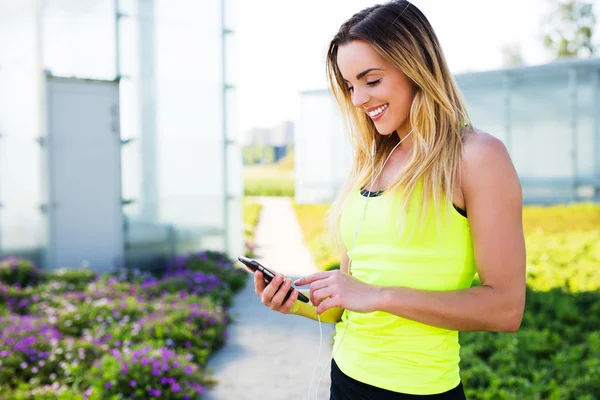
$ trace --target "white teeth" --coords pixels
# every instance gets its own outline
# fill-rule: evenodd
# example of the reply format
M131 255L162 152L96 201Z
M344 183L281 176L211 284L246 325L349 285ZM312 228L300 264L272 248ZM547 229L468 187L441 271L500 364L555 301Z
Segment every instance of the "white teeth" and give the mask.
M386 104L368 113L371 117L374 117L378 115L389 106Z

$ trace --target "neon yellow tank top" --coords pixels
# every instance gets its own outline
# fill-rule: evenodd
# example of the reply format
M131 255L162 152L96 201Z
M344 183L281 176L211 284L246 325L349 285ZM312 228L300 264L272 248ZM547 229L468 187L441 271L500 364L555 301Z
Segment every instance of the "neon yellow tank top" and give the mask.
M476 271L469 225L468 220L452 208L438 231L432 204L425 220L430 228L420 234L416 233L419 222L417 218L421 188L417 186L406 218L403 223L405 227L401 236L397 227L401 203L398 195L386 192L379 196L370 198L365 217L352 249L352 241L362 215L366 197L354 192L347 201L342 214L340 224L342 238L352 257L351 272L354 277L369 284L389 286L400 286L418 289L444 291L456 290L470 287ZM460 381L458 332L424 324L383 312L359 313L346 311L337 325L333 350L338 349L334 356L336 362L342 372L361 382L395 392L421 395L442 393L456 387ZM348 322L348 326L345 337L341 338Z

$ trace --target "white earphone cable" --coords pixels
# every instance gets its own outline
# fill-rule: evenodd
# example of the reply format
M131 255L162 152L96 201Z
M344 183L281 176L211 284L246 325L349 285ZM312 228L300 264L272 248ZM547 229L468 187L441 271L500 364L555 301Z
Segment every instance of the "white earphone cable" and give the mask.
M317 360L313 369L313 372L311 377L311 381L308 393L308 400L310 400L310 393L312 388L312 384L317 368L318 361L320 357L321 348L322 348L323 335L320 317L320 315L317 315L318 319L319 326L320 336L319 346L317 356ZM318 391L319 385L317 385L315 396L316 399L318 396ZM320 378L319 381L320 383Z
M374 184L383 170L387 162L394 151L413 131L412 128L407 135L398 142L388 155L378 173L374 177L375 145L375 139L372 141L371 162L372 166L371 171L371 184L366 199L361 218L354 233L353 239L351 245L348 255L349 260L348 265L348 274L351 274L351 270L352 258L351 254L354 249L354 244L365 218L368 203L371 196ZM337 347L333 353L329 362L323 369L320 375L316 389L315 398L318 400L318 390L323 374L333 359L340 347L345 336L349 323L349 317L347 310L343 310L342 317L344 312L346 313L346 322L345 327ZM317 315L319 324L320 338L319 348L316 362L314 367L308 394L308 399L310 400L310 392L312 388L312 384L318 363L321 349L323 336L320 317L321 316Z

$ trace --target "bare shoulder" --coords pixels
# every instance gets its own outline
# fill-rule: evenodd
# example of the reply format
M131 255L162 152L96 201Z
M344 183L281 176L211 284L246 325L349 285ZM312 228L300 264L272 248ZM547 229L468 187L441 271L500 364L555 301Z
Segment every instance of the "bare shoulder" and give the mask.
M466 199L483 190L500 193L520 198L521 190L518 176L506 147L502 141L489 133L479 130L475 130L465 137L461 164L462 188Z
M473 132L465 137L463 144L463 163L467 168L476 167L481 167L483 164L488 165L490 161L499 161L503 159L506 161L510 161L510 157L506 148L506 147L502 141L489 133L479 130L474 130Z

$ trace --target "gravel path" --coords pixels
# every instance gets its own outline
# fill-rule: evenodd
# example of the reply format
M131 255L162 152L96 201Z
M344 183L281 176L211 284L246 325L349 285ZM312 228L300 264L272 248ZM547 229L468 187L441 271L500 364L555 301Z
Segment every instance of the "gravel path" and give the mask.
M204 398L211 400L240 400L244 399L261 400L307 399L315 362L317 366L309 399L325 400L329 398L329 379L333 324L322 324L323 338L318 363L317 356L319 351L320 335L318 322L292 315L282 315L262 305L255 293L250 273L248 285L236 298L231 311L234 320L229 329L230 335L226 345L207 364L218 384ZM256 198L263 206L255 235L257 245L256 258L267 267L294 279L317 271L307 248L303 243L302 234L289 198ZM317 398L316 385L322 372Z

